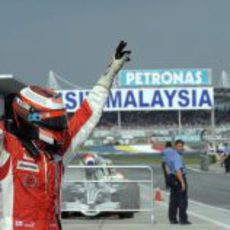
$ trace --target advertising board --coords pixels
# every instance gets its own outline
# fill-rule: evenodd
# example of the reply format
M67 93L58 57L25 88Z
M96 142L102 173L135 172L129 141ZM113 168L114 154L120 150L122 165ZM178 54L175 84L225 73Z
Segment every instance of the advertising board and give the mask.
M111 90L111 92L105 107L104 111L141 111L154 110L158 111L177 110L210 110L213 106L214 102L213 87L172 87L170 88L160 88L156 89L148 88L115 89ZM78 108L90 91L88 90L63 90L65 91L60 91L67 109L70 112L74 112Z

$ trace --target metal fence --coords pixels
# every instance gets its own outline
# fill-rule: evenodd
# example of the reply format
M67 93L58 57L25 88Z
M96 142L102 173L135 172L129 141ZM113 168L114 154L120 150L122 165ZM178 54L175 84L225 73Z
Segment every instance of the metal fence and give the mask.
M126 166L122 165L84 166L71 165L66 168L62 189L62 215L65 217L72 213L80 213L86 216L95 216L104 213L116 213L121 218L130 218L136 215L143 215L143 213L148 213L152 224L154 221L154 204L153 193L154 195L153 172L152 167L148 166Z

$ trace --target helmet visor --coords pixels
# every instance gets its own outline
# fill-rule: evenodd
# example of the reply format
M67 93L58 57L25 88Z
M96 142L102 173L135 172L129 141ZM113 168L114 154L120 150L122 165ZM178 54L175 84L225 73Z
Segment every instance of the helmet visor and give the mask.
M38 125L45 128L58 131L66 130L68 128L68 124L67 117L65 116L58 116L60 117L55 117L48 119L43 120L43 119L36 121L34 122Z
M29 112L29 114L27 117L27 121L33 123L37 124L37 125L48 129L60 131L65 130L68 128L68 122L66 112L65 110L55 110L51 111L37 111Z

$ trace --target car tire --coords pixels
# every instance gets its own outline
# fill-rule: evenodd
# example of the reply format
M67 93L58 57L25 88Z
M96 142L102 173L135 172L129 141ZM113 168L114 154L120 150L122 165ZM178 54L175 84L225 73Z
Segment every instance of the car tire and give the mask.
M120 219L127 218L133 218L135 212L131 212L127 211L127 213L125 210L136 209L136 210L140 208L140 191L139 186L135 183L127 183L119 190L118 195L118 200L120 204L120 209L124 210L125 211L123 212L118 214Z
M120 208L123 209L139 209L140 207L140 191L139 186L135 183L127 183L121 188L118 194L118 199L120 203Z
M66 211L62 212L61 215L62 219L68 218L70 216L70 212Z
M123 212L125 213L120 213L118 214L119 218L119 219L132 218L134 217L134 213L132 212Z

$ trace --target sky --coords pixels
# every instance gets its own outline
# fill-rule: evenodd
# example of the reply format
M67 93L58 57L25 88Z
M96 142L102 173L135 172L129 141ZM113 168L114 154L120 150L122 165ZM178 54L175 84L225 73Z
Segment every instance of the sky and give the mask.
M26 83L43 85L46 83L49 70L52 70L69 81L79 86L89 88L93 86L108 64L119 41L124 40L128 42L128 46L132 51L132 61L124 67L128 69L194 68L213 68L213 82L218 83L222 69L230 73L230 0L224 0L92 0L0 0L0 74L11 74Z

